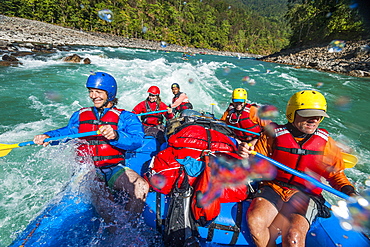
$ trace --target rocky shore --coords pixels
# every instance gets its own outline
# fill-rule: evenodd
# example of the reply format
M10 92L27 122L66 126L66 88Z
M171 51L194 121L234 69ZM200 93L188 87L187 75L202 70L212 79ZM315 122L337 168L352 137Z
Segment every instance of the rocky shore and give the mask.
M101 33L85 32L37 21L0 15L0 55L2 58L0 65L7 66L17 64L17 59L13 56L28 55L27 52L19 52L16 47L21 46L29 48L34 52L42 52L49 53L58 50L68 50L70 46L81 45L111 47L119 47L136 48L200 54L206 54L226 56L239 56L242 58L256 58L268 62L278 63L292 65L298 68L310 68L328 72L334 72L359 77L370 77L370 44L370 40L357 41L357 42L348 41L342 51L338 52L328 52L328 44L323 44L310 47L304 47L286 50L266 56L245 53L241 53L184 47L172 44L162 47L160 42L129 38Z
M263 61L270 62L292 65L298 68L310 68L322 71L338 73L356 77L370 77L370 40L364 40L360 41L349 41L345 43L345 47L339 52L329 52L330 48L329 44L324 44L308 47L302 47L294 49L284 50L280 52L259 58L258 59Z

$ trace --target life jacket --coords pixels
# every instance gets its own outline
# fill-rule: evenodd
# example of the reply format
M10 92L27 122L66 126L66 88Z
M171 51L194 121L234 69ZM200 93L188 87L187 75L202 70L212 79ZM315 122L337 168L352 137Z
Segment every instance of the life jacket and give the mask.
M162 151L154 158L151 169L151 177L154 174L159 174L164 177L165 182L160 188L156 187L152 189L164 194L170 194L177 182L178 185L184 181L185 176L187 176L189 184L194 187L194 194L192 200L191 207L194 218L201 224L205 225L209 223L217 217L220 211L220 201L225 202L231 202L240 201L246 199L248 190L246 186L239 190L232 189L230 194L227 187L223 193L226 196L217 198L209 206L203 206L198 203L197 195L203 194L207 192L209 188L209 184L211 176L211 170L207 159L210 154L224 153L234 155L240 158L236 153L237 148L233 141L227 136L215 130L206 128L199 125L189 125L171 136L168 141L169 147ZM178 159L183 159L188 156L205 162L206 167L202 174L197 177L192 177L185 174L185 172L180 173L181 164L176 161ZM147 179L150 181L150 177Z
M193 109L193 105L190 103L188 98L186 98L180 105L175 108L175 112L180 112L186 109ZM172 103L174 103L180 96L183 92L177 92L179 93L175 94L172 100Z
M150 126L154 126L159 125L163 123L163 116L161 113L157 113L155 114L145 115L141 116L141 120L144 125ZM158 111L160 106L159 105L157 102L153 102L157 105L156 106L154 110L150 108L150 106L148 102L148 100L145 101L145 106L146 112Z
M120 163L124 162L125 156L125 151L110 145L109 140L102 136L98 136L96 135L83 138L89 143L80 145L79 149L81 154L87 154L91 156L95 166L98 167L107 167ZM112 108L109 110L98 120L93 111L93 108L89 107L80 109L79 116L79 133L87 132L92 131L96 131L103 125L110 125L115 130L117 130L118 123L120 115L123 109Z
M262 131L261 127L250 119L250 110L251 106L256 106L251 104L246 104L240 113L234 108L230 109L228 116L226 118L226 123L229 125L240 128L245 129L252 132L259 133ZM243 141L250 141L253 139L258 138L258 135L256 135L246 132L234 129L235 130L233 130L238 139L242 140Z
M323 129L318 129L306 140L303 143L299 144L284 125L275 127L275 132L276 136L274 142L274 150L271 158L293 169L310 176L320 181L321 177L328 167L324 167L323 160L324 149L329 137L328 132ZM275 180L279 182L287 183L290 185L294 185L301 188L302 187L306 189L308 193L317 195L321 194L322 190L313 185L306 180L298 177L282 170L278 169Z

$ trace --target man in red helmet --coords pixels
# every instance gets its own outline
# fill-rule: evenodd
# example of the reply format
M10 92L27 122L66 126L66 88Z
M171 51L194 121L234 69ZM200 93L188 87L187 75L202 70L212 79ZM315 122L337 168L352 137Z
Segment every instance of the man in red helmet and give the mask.
M159 142L164 142L164 131L165 127L163 124L164 118L171 119L175 116L172 112L172 108L169 108L166 104L161 101L160 94L160 89L156 86L151 86L148 90L149 95L146 100L143 101L136 105L132 111L133 113L137 114L150 112L162 110L167 110L165 114L159 113L150 114L141 116L141 120L144 127L144 131L146 135L154 136L158 138Z
M125 205L125 209L133 213L131 216L136 217L141 214L149 187L148 183L137 173L125 165L125 152L128 150L135 150L142 146L144 135L142 126L137 116L130 112L125 110L116 108L117 100L116 96L117 90L117 84L113 76L107 73L101 72L97 72L89 76L86 85L89 91L89 96L93 103L93 107L85 107L74 113L71 117L67 126L62 128L46 132L43 134L35 136L33 141L37 144L45 146L49 144L44 142L45 138L61 136L99 130L101 134L84 138L87 142L80 145L77 153L83 162L86 155L93 161L96 169L97 179L97 185L92 188L94 196L93 198L96 209L106 222L111 223L118 220L114 218L114 211L116 207L109 207L112 201L128 201Z

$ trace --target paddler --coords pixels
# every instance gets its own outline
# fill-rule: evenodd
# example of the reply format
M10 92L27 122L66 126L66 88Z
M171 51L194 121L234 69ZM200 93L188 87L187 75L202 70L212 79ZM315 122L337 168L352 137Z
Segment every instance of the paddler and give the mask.
M141 120L143 125L145 134L151 136L157 137L160 143L165 142L164 133L165 127L163 124L164 118L169 119L173 119L174 115L171 108L161 101L160 94L160 89L156 86L150 86L147 92L149 94L146 100L143 101L136 105L132 111L133 113L137 114L150 112L162 110L167 110L166 114L160 113L150 114L141 116Z
M261 136L255 146L254 150L300 172L308 175L318 180L325 178L333 188L350 196L356 196L355 189L343 172L345 168L341 151L325 129L319 128L320 123L325 117L329 118L327 111L327 103L325 98L320 92L312 90L304 90L294 94L288 102L286 110L286 117L289 122L284 125L270 124L271 128L269 134L265 131ZM275 246L275 239L281 233L283 246L305 246L306 234L316 217L330 217L331 211L324 205L325 201L321 193L322 189L316 187L307 181L282 170L278 169L275 179L271 181L264 181L259 185L259 189L255 196L247 213L247 220L250 231L256 246ZM251 152L247 143L242 143L239 147L241 156L247 158Z
M174 96L172 100L172 104L169 106L172 108L174 108L174 113L181 113L183 110L188 109L193 109L193 107L189 100L189 99L186 93L182 92L180 92L180 87L178 83L173 83L171 86L172 94L173 92Z
M270 120L263 120L258 117L258 106L254 104L247 103L248 94L246 90L242 88L236 88L233 92L231 98L232 102L228 108L224 113L220 120L225 121L228 125L247 130L258 134L253 134L249 132L233 129L233 131L237 139L243 142L247 142L253 145L257 142L259 132L262 132L262 127L265 126L271 122Z
M96 72L88 77L86 84L93 107L89 107L83 108L73 113L67 126L62 128L46 132L43 134L35 136L33 141L37 144L46 146L49 143L43 143L46 138L99 130L101 135L84 138L88 144L83 144L78 147L78 154L81 158L87 154L89 159L92 159L96 169L98 187L103 187L105 192L97 189L94 200L97 210L108 223L113 223L112 214L106 204L103 203L104 199L113 199L112 193L116 201L127 201L124 208L131 213L134 219L141 214L149 187L148 183L141 176L131 169L125 166L125 154L126 150L134 150L142 146L144 135L142 124L136 115L132 113L116 107L117 101L116 95L117 91L117 83L113 76L104 72ZM121 198L127 193L128 199ZM111 193L107 193L109 187Z

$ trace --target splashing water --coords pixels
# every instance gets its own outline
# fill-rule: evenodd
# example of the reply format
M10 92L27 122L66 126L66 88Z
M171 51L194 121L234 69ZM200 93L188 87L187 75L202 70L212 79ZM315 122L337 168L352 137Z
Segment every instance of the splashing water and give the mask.
M338 202L338 206L332 206L333 213L340 219L340 223L343 229L347 230L351 230L353 229L357 231L363 231L369 233L370 231L370 188L361 192L359 196L355 197L354 202L347 202L342 200Z

